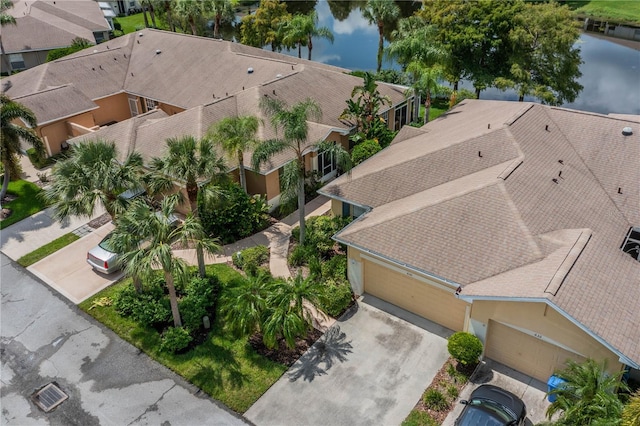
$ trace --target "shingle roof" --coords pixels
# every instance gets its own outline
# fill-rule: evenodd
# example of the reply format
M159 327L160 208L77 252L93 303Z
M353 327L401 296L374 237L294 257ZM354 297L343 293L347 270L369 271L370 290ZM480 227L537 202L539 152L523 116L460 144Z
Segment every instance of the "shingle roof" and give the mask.
M462 297L545 298L632 361L640 365L640 312L637 308L640 297L640 263L619 249L629 227L640 225L640 183L638 123L632 120L526 103L491 101L465 101L444 117L428 124L401 142L397 142L322 189L321 193L374 208L336 235L337 240L371 251L417 270L438 275L462 285ZM631 127L635 135L623 136L622 127Z
M13 98L18 102L30 109L35 115L37 119L38 125L44 125L50 122L99 108L98 106L75 87L70 85L62 86L43 90L26 96Z
M257 136L263 140L275 137L276 133L259 107L260 100L267 96L283 100L290 106L309 97L318 102L322 110L322 118L316 123L309 123L309 136L305 148L325 137L333 130L346 131L352 126L338 119L354 86L362 84L361 78L346 74L344 69L229 42L162 31L146 29L101 44L77 53L3 79L3 88L10 97L22 96L51 87L71 84L92 100L123 92L182 107L188 109L176 118L167 118L167 122L158 122L137 131L135 146L146 159L158 155L158 141L164 142L167 137L196 132L193 136L202 137L210 125L224 117L239 115L256 115L263 120ZM403 87L381 83L378 87L382 94L390 97L395 105L405 101ZM261 168L262 173L280 167L291 160L291 153L283 153ZM245 158L248 167L251 158L248 154Z
M109 31L110 29L98 4L94 0L48 1L16 1L13 7L6 11L16 18L16 25L9 25L2 28L2 42L4 51L8 53L25 51L46 50L69 46L75 37L81 37L95 44L94 31Z

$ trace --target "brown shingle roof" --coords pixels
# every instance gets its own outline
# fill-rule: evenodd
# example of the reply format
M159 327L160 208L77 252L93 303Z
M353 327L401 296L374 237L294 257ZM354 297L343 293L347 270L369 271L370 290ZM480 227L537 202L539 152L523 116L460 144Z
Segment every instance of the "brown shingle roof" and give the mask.
M70 85L66 85L45 90L21 97L14 98L14 100L22 104L31 110L35 114L39 126L44 125L50 122L65 118L98 108L98 106L75 87Z
M604 341L630 363L640 364L640 312L637 308L640 297L640 263L621 251L620 246L629 228L640 225L640 172L636 159L640 158L640 142L637 122L602 115L524 103L489 101L465 101L444 117L423 127L423 133L396 143L354 169L350 176L342 176L322 189L323 193L374 208L337 235L339 240L374 252L415 269L438 275L463 285L462 297L517 298L545 299ZM634 130L634 136L622 136L621 129L628 126Z

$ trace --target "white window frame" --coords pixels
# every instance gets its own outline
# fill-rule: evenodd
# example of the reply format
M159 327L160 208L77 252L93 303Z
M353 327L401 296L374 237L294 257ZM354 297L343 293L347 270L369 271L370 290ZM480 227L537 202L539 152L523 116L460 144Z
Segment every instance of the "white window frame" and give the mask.
M328 151L317 152L317 170L321 178L321 183L332 178L336 176L337 170L337 162L334 154L327 165L325 162L325 155L329 154Z
M145 106L148 112L154 109L158 106L158 102L154 100L147 98L145 98Z

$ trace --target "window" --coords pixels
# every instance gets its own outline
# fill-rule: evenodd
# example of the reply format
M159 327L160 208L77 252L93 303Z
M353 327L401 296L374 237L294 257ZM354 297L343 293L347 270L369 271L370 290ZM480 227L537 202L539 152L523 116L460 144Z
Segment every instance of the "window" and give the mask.
M408 108L406 103L402 104L404 105L398 106L396 107L395 114L395 121L394 130L400 130L400 129L403 125L407 124L408 113Z
M389 110L387 110L379 115L384 121L387 125L388 127L389 119Z
M10 54L9 57L10 62L11 66L11 69L16 70L21 70L26 68L24 60L22 54L18 53L19 54Z
M640 227L634 227L630 228L624 241L621 247L623 251L631 256L635 259L640 261Z
M156 108L158 104L158 102L154 100L146 98L145 99L145 103L147 112L148 111L150 111Z
M321 179L335 172L336 170L336 164L335 155L331 153L327 152L323 152L318 154L318 172L320 173Z

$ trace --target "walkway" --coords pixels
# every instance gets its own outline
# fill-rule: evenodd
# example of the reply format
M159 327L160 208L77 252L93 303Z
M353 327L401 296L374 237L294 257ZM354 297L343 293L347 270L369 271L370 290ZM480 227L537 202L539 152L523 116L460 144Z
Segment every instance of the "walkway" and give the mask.
M63 223L53 220L53 209L47 209L2 230L0 237L0 251L12 259L16 260L42 246L70 232L75 233L82 238L30 267L30 271L73 302L79 303L120 278L118 274L105 275L96 273L89 268L84 261L84 254L112 229L113 225L109 223L97 229L87 226L88 221L103 214L103 210L98 211L92 218L71 218ZM298 225L298 210L265 230L235 243L223 246L222 253L205 257L205 263L210 264L231 262L231 257L235 252L258 245L264 245L270 248L270 271L274 277L291 278L287 262L289 243L292 229ZM306 218L325 214L330 211L331 203L329 199L323 196L318 196L305 205ZM307 308L315 319L314 326L323 332L336 321L316 311L312 306L308 304ZM37 173L25 155L20 159L24 172L22 178L34 182L38 181ZM196 252L192 249L173 251L177 255L192 265L197 265Z

